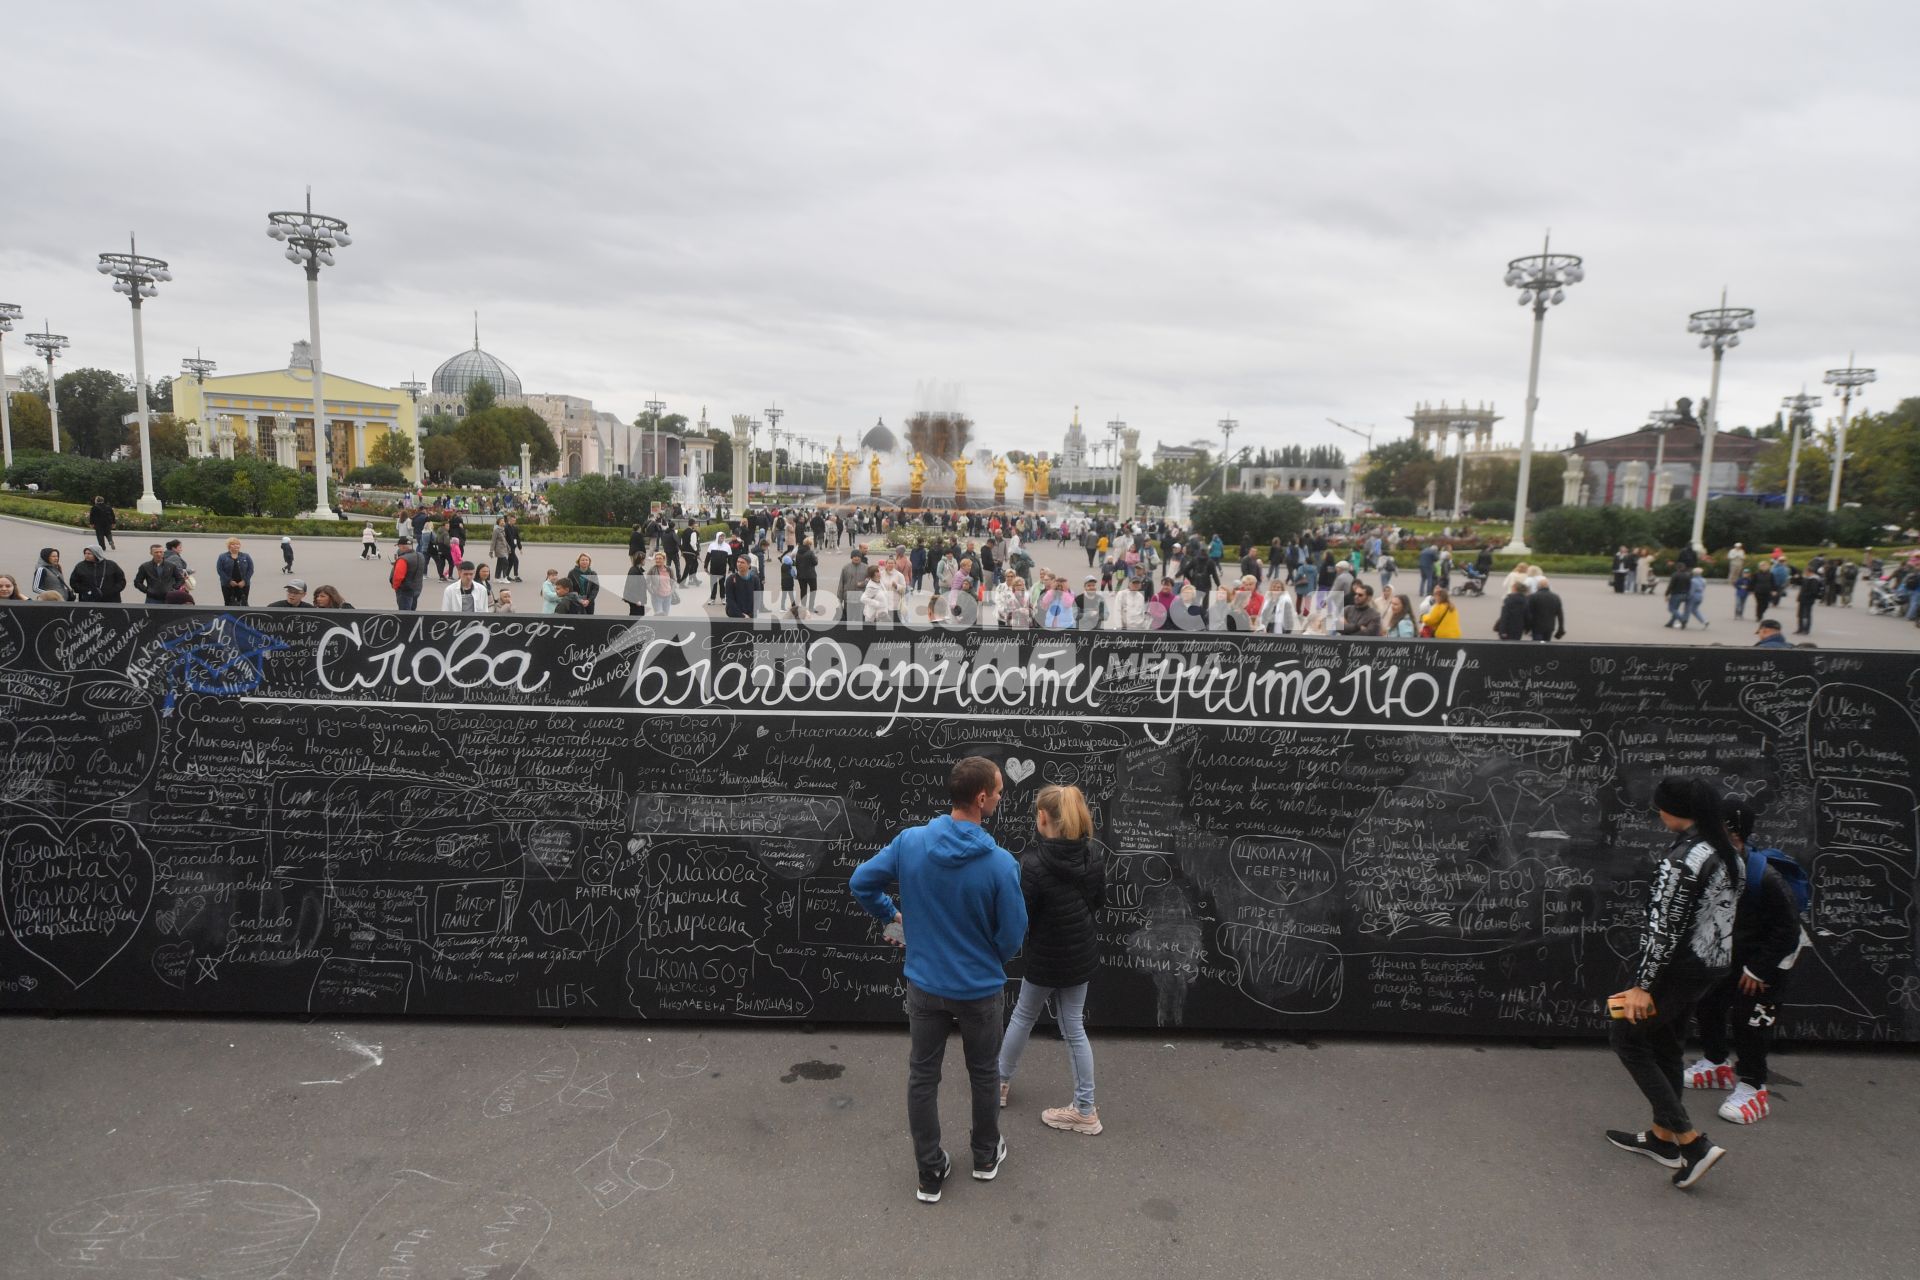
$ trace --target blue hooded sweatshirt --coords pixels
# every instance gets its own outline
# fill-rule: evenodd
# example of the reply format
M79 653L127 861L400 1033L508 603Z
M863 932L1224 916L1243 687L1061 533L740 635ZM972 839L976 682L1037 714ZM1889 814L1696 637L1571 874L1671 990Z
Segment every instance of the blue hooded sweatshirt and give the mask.
M897 910L886 889L896 885L901 896L907 932L905 975L914 986L932 995L955 1000L979 1000L999 992L1007 981L1003 965L1019 951L1028 923L1017 861L979 825L942 816L923 826L907 830L853 871L849 885L858 902L879 921L891 922Z

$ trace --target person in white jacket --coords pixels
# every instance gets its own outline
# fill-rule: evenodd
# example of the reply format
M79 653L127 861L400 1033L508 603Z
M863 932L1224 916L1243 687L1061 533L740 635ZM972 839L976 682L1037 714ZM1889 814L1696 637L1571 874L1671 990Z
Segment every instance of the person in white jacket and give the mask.
M1123 583L1117 593L1116 610L1120 629L1126 631L1146 631L1149 627L1149 614L1147 608L1147 597L1140 588L1140 582L1147 581L1143 578L1138 582L1128 581Z
M463 561L459 567L456 579L443 589L442 611L462 613L491 613L490 599L486 589L475 581L476 561Z
M1276 589L1267 598L1260 629L1275 634L1291 634L1303 630L1296 603L1292 591L1285 589Z

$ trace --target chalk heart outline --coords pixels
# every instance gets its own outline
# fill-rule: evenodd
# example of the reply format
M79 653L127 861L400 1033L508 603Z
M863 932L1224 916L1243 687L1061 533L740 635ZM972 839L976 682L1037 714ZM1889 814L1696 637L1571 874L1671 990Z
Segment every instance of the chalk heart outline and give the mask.
M27 651L27 643L24 630L11 609L0 613L0 668L9 667Z
M1019 757L1009 757L1005 764L1004 771L1008 779L1017 784L1025 781L1033 776L1037 767L1033 760Z
M682 714L653 717L654 722L665 732L704 730L714 734L713 745L704 756L683 761L693 768L701 768L715 760L732 743L738 727L735 719L730 717L713 718ZM673 760L681 760L651 740L643 739L643 745L657 755ZM761 726L759 737L765 735L765 727Z
M88 984L117 959L145 923L152 902L156 870L152 856L131 824L103 819L90 819L75 826L64 837L49 823L29 822L8 831L0 845L0 911L17 945L66 980L76 990ZM131 875L130 897L137 906L136 919L121 924L106 938L112 947L89 972L78 978L68 971L81 972L89 958L77 947L55 948L21 938L12 914L18 872L13 857L14 847L36 837L62 851L93 835L98 828L112 850L107 856L115 877L123 881Z
M1738 702L1742 710L1761 722L1779 730L1784 730L1794 722L1806 718L1819 691L1819 682L1810 676L1798 676L1784 681L1754 681L1741 686ZM1784 698L1788 694L1796 695L1791 703L1776 701L1774 714L1766 714L1756 709L1754 704L1763 698L1773 696ZM1804 700L1797 696L1802 690L1805 694Z

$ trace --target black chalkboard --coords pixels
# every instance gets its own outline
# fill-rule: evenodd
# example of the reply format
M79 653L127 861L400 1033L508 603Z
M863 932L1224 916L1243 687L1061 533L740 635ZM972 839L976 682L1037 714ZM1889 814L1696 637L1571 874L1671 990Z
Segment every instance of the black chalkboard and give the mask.
M821 630L584 618L24 606L0 609L0 1008L877 1020L901 1018L899 960L845 890L848 871L903 826L943 812L946 770L963 753L996 757L1009 785L992 829L1017 854L1032 838L1032 797L1047 780L1087 790L1112 881L1090 1014L1102 1025L1540 1035L1600 1033L1602 996L1626 984L1661 833L1647 803L1658 775L1697 770L1754 799L1765 838L1803 858L1812 873L1812 935L1786 1014L1789 1035L1826 1041L1920 1039L1920 978L1913 939L1920 664L1915 655L1165 635Z

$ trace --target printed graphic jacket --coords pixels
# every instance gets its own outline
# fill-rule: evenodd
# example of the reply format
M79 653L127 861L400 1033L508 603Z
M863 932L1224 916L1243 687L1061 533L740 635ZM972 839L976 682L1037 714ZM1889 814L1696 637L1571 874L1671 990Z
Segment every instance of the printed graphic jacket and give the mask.
M1727 973L1732 965L1733 927L1737 899L1744 886L1742 871L1730 876L1725 859L1690 830L1678 838L1656 871L1647 925L1637 969L1636 985L1649 992L1660 979L1677 974L1710 981Z

